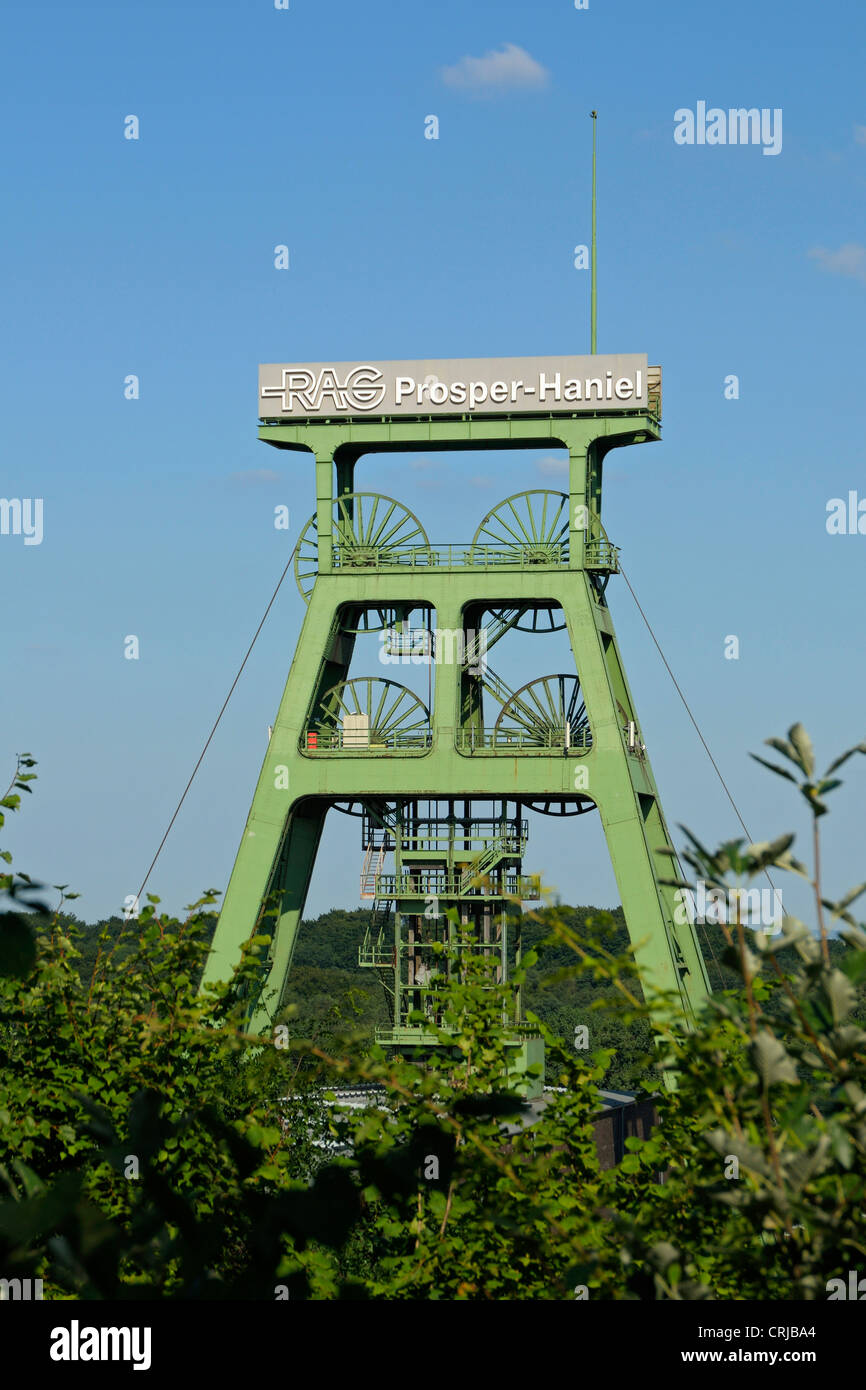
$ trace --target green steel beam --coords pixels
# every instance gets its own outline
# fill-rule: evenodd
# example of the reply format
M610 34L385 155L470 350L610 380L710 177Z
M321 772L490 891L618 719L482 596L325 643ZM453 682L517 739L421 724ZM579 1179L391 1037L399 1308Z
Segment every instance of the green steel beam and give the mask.
M221 913L202 984L227 978L245 942L255 933L265 898L275 892L280 901L263 988L252 1018L253 1029L266 1032L280 1006L325 815L335 801L471 800L532 801L588 795L598 808L631 937L647 988L675 991L681 1018L691 1027L710 985L692 927L676 924L674 893L658 881L670 875L672 847L604 593L588 565L583 540L603 537L600 521L603 463L609 449L659 439L660 386L654 409L635 412L488 418L445 417L262 424L259 437L277 447L310 452L315 462L318 571ZM435 611L437 630L470 628L479 609L558 604L564 615L591 732L591 748L535 747L524 752L497 746L472 751L468 731L481 729L481 712L459 663L437 662L429 742L413 748L308 746L323 694L347 677L357 639L343 630L339 613L348 605L374 609L425 606ZM333 567L333 498L353 492L356 462L365 451L561 447L569 450L569 551L567 564L409 569ZM402 937L394 912L395 953ZM399 683L399 663L384 674ZM398 1026L401 982L395 975ZM383 669L371 659L372 672L381 677Z
M604 439L627 443L661 438L660 421L657 410L619 410L615 416L586 411L573 415L551 413L528 416L503 414L492 417L435 416L403 416L377 420L311 420L294 423L260 423L259 439L276 447L313 453L318 459L333 458L339 467L344 457L357 457L368 452L406 452L415 449L454 451L466 448L583 448L591 441Z
M599 606L588 576L567 571L508 574L507 595L511 601L534 597L560 604L565 612L593 736L592 750L582 754L541 751L527 756L503 751L465 754L454 747L459 721L456 666L437 665L431 747L421 753L363 749L334 752L304 750L302 736L313 709L341 591L342 575L323 577L316 584L263 765L204 979L225 978L225 966L250 935L261 901L271 886L281 845L294 816L309 798L328 801L419 797L538 800L574 796L576 768L586 770L580 784L599 807L632 941L644 941L638 957L660 986L680 987L684 1012L691 1014L694 989L699 1000L708 990L705 969L689 928L675 928L672 901L656 878L669 875L671 861L655 854L655 849L671 847L648 757L634 757L625 746L613 661L622 670L609 610ZM429 573L419 580L418 600L433 605L443 626L459 627L466 590L465 575ZM352 599L380 605L408 597L405 577L379 574L353 576ZM502 579L492 573L472 574L472 599L503 600ZM687 978L677 964L674 943L685 937ZM280 980L268 978L272 998L282 989ZM635 717L630 695L625 714ZM289 958L280 946L275 960Z

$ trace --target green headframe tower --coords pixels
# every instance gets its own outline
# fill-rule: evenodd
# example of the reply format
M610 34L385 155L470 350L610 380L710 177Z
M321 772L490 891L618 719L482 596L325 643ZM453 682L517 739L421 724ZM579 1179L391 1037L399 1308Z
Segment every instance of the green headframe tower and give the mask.
M261 926L264 903L276 894L279 913L266 919L271 945L261 991L250 1007L251 1027L266 1032L278 1014L326 814L332 807L357 818L361 898L370 901L370 924L358 958L383 980L391 1019L380 1039L404 1051L431 1045L430 1025L439 1023L435 944L454 936L454 908L467 946L494 958L493 971L504 980L520 955L520 905L540 898L540 882L522 871L530 812L567 817L578 841L585 813L599 813L631 938L650 987L674 991L686 1027L710 988L692 924L677 922L675 890L659 881L671 876L670 839L606 599L619 558L600 521L604 460L611 449L660 439L661 370L634 354L553 358L269 365L259 369L260 438L274 447L309 454L315 467L315 511L295 546L295 576L308 607L219 919L204 980L227 979L243 945ZM360 461L365 453L567 448L568 493L534 489L506 498L477 520L464 518L465 496L455 498L455 528L469 537L437 544L401 501L364 490ZM567 670L531 672L518 690L494 673L488 655L507 632L547 633L565 630L573 654ZM523 1020L517 991L509 1019L517 1071L541 1059L541 1042ZM430 695L426 700L399 680L408 657L430 660Z

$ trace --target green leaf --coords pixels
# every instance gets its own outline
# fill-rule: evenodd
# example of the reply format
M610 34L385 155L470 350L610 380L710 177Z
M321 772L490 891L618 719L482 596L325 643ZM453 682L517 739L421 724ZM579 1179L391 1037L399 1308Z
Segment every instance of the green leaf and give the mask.
M796 1085L798 1078L794 1062L779 1039L767 1030L761 1030L750 1047L756 1069L766 1090L772 1084L783 1082Z
M810 1149L787 1158L785 1162L788 1178L800 1189L816 1174L826 1168L831 1149L831 1140L829 1134L822 1134L815 1145Z
M848 1058L855 1052L861 1050L866 1042L866 1032L855 1024L849 1024L838 1028L834 1029L829 1039L837 1056L841 1058Z
M764 740L766 745L772 747L795 763L798 762L797 752L792 743L787 740L771 737Z
M854 1149L850 1137L841 1125L834 1123L830 1127L830 1141L833 1154L844 1169L850 1170L854 1160Z
M820 799L817 789L812 783L801 786L800 790L807 801L813 814L816 818L827 813L827 807Z
M814 752L812 742L803 725L799 722L790 727L788 733L790 741L796 751L797 758L806 775L811 778L814 773Z
M679 1260L680 1254L676 1247L666 1241L661 1241L653 1245L649 1252L652 1262L663 1271Z
M807 940L812 943L813 937L808 927L797 919L787 915L782 918L781 930L777 935L767 936L761 931L755 932L755 943L763 954L771 955L795 945L797 941Z
M832 970L823 982L826 995L831 1008L834 1023L839 1023L850 1013L857 1000L857 992L848 976L837 968Z
M37 954L34 935L28 924L16 917L8 915L0 923L0 977L26 979L31 973L35 965Z
M725 949L723 956L724 961L732 967L744 980L753 981L761 969L759 960L748 947L744 945L741 952L739 945Z
M855 985L861 983L866 977L866 951L858 951L848 955L842 963L841 967L845 974Z
M795 838L794 833L788 833L771 842L759 842L748 846L746 852L754 861L753 872L756 872L768 865L773 865L777 863L780 857L784 856L789 849Z
M750 754L749 756L766 768L774 772L792 782L796 785L799 785L795 776L787 770L769 762L755 754Z
M679 828L681 829L691 843L693 849L703 862L709 863L714 857L710 851L704 847L702 843L697 838L686 826L680 824Z
M707 1133L705 1137L711 1148L725 1160L730 1156L736 1157L741 1164L759 1175L766 1177L770 1176L770 1168L763 1151L744 1137L738 1136L720 1128Z
M850 748L838 757L830 764L826 770L825 776L829 776L833 772L855 753L858 752L866 754L866 742L863 742Z
M849 890L837 903L837 907L845 909L862 894L866 889L866 881Z
M789 853L786 852L778 856L775 862L777 867L785 871L794 873L811 882L811 876L805 864L795 858Z
M821 796L832 790L844 784L841 779L834 778L826 779L817 782L815 790Z

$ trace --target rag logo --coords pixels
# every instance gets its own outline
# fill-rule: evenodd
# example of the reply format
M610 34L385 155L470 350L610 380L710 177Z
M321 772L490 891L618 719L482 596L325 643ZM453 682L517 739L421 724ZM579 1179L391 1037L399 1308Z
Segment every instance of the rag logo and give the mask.
M0 1301L22 1301L43 1300L43 1279L9 1279L1 1278L0 1283Z
M43 499L0 498L0 535L24 535L24 545L40 545L43 538Z
M859 1271L848 1271L847 1289L845 1282L842 1278L835 1278L828 1281L826 1287L828 1294L828 1301L850 1300L855 1301L866 1301L866 1278L858 1278Z
M80 1327L78 1320L72 1320L69 1327L55 1327L51 1333L50 1358L56 1361L132 1361L134 1370L148 1370L151 1364L151 1329L135 1327Z
M680 108L675 113L674 141L681 145L731 145L762 144L764 155L778 155L782 148L782 109L756 108L741 108L725 110L721 108L708 108L706 101L697 101L695 113L690 108Z
M262 398L281 397L283 412L293 411L296 402L305 410L319 410L325 397L331 398L335 410L340 412L369 411L377 407L384 399L386 388L381 370L368 365L361 365L350 370L342 383L333 367L323 367L317 375L306 369L282 369L282 387L262 387L261 394Z

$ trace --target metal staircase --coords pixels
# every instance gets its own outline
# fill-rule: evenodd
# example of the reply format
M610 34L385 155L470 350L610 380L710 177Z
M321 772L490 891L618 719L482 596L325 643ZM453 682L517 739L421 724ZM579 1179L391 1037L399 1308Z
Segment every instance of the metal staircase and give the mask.
M372 907L363 942L359 948L359 965L376 969L393 964L394 945L388 934L388 928L393 925L390 900L375 900Z
M378 846L371 842L367 847L360 877L360 896L362 900L375 899L376 895L376 881L382 871L386 849L386 840L384 837Z
M474 881L484 876L509 853L508 843L499 839L478 854L465 869L460 879L459 892L464 893Z

